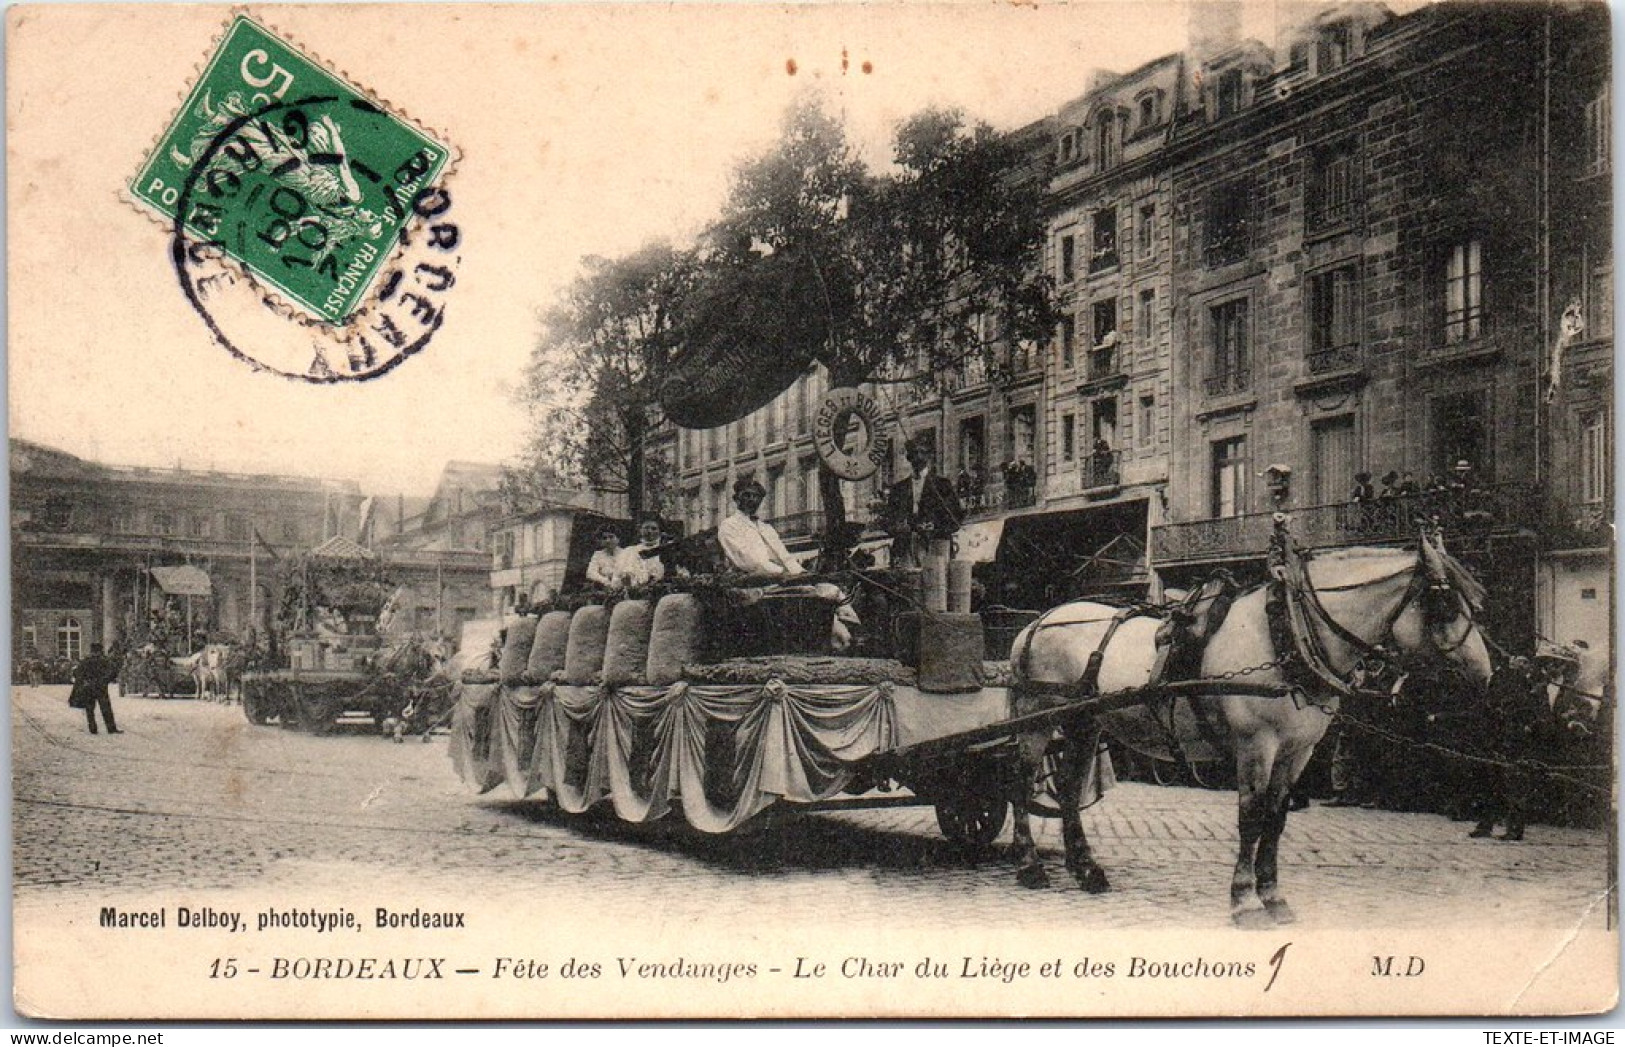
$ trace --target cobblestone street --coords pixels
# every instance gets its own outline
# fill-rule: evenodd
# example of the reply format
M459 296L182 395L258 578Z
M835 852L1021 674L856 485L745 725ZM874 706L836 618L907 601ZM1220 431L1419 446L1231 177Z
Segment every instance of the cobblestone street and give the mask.
M1104 928L1221 927L1234 837L1232 793L1124 783L1084 819L1114 890L1097 898L1069 888L1032 893L1016 888L1003 846L977 859L943 842L928 807L772 818L731 837L702 837L678 825L626 826L609 817L571 820L539 802L467 795L453 776L442 739L394 745L358 725L325 738L247 724L237 708L179 700L115 699L123 735L88 736L60 687L13 690L15 883L19 902L85 891L280 887L296 894L387 875L431 892L523 890L590 885L594 898L645 901L658 896L666 919L685 920L763 906L807 921L908 919L943 926L982 924L993 911L1003 919ZM1443 925L1603 926L1606 911L1607 843L1601 832L1536 825L1522 844L1467 839L1467 826L1437 816L1315 806L1291 818L1283 851L1283 881L1302 921L1313 927L1435 927ZM1036 821L1055 880L1061 882L1056 823Z

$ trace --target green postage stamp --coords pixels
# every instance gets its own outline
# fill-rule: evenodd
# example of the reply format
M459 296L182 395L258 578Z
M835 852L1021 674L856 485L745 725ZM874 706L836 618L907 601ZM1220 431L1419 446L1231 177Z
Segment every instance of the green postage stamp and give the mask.
M252 280L274 288L283 299L322 324L343 325L361 308L413 216L428 217L422 201L449 165L451 149L319 65L249 17L237 16L172 122L129 186L135 197L174 225L178 271L188 264L180 252L215 251L236 260ZM204 311L194 287L187 294Z

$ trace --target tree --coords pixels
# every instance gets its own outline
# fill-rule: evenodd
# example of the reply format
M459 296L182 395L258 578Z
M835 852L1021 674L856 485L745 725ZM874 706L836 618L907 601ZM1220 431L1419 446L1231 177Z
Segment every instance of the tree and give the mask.
M1044 338L1057 320L1039 257L1046 229L1043 170L1016 140L984 125L968 125L958 110L927 110L905 121L896 133L892 169L871 173L858 161L839 123L811 98L791 107L776 148L740 167L696 285L715 301L775 299L783 304L776 324L759 310L734 320L724 310L686 309L678 322L679 360L691 373L664 388L669 408L707 371L728 370L733 387L753 393L734 401L736 418L760 406L759 386L782 391L808 356L824 362L836 387L883 381L929 380L981 357L995 374L997 346ZM837 541L846 517L838 479L821 470L820 488L830 540ZM737 346L754 345L760 373L737 374Z
M646 460L646 436L660 420L656 391L676 345L673 323L681 305L693 290L696 266L694 255L657 242L616 261L593 257L584 260L582 273L544 318L542 335L527 367L519 397L533 423L520 469L511 470L507 491L520 504L547 486L583 487L626 496L634 517L642 512L652 489L665 481L658 466L651 471Z

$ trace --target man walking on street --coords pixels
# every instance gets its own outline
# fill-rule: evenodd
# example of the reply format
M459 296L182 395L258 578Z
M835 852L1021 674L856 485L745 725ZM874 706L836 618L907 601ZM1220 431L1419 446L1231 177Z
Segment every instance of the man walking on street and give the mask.
M99 707L109 734L123 733L115 725L108 688L117 676L117 667L113 660L105 656L100 643L92 643L89 654L79 662L74 671L70 701L71 706L84 709L89 733L98 734L96 711Z

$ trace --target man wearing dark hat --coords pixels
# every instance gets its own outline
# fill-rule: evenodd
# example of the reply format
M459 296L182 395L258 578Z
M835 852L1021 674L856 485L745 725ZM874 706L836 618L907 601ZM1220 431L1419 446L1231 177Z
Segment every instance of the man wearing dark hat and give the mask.
M85 711L89 733L98 734L96 714L98 707L109 734L123 733L116 727L108 691L109 685L118 677L117 663L103 655L102 645L94 642L90 647L90 653L78 663L74 670L69 705Z
M1349 500L1353 502L1368 502L1374 500L1375 492L1371 482L1372 478L1370 472L1362 471L1356 473L1354 477L1355 482Z
M1390 500L1400 496L1398 485L1400 476L1397 470L1390 470L1381 477L1382 488L1379 493L1378 497L1385 500Z
M932 448L926 441L915 439L905 444L905 454L912 471L911 476L892 485L888 492L886 520L892 537L891 562L892 567L921 567L926 556L935 550L945 558L948 554L947 544L961 525L962 509L952 483L936 474L932 465Z

